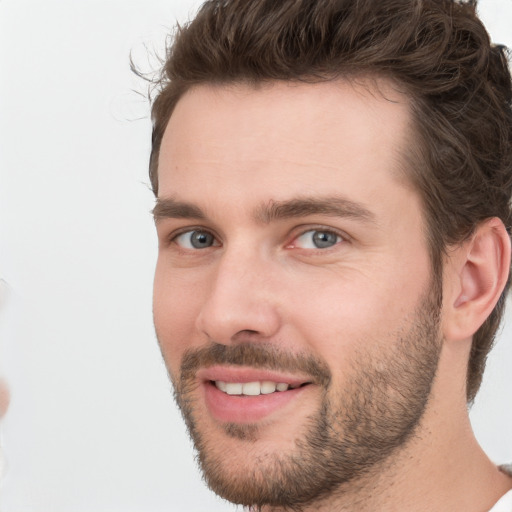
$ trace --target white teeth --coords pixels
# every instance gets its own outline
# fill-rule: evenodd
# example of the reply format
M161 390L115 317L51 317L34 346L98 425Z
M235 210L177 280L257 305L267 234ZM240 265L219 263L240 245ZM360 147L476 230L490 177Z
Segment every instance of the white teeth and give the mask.
M272 393L276 391L276 384L275 382L267 381L263 381L261 384L261 394L268 394Z
M260 394L260 389L261 387L259 382L252 382L248 383L244 383L242 387L242 394L252 396L256 396Z
M286 383L278 383L270 381L241 383L237 383L221 381L215 381L215 384L218 389L230 395L239 395L256 396L262 394L269 394L278 391L286 391L293 387Z
M242 393L242 387L243 387L242 383L226 383L226 390L225 392L229 395L241 395Z

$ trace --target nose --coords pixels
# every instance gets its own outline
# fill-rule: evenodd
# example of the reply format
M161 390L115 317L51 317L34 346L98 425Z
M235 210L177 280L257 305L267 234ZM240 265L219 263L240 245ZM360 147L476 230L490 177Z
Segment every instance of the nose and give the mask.
M234 252L230 253L226 252L217 262L203 303L196 321L197 328L205 334L210 340L223 344L231 344L239 342L243 339L248 339L252 341L267 340L276 334L280 328L279 301L279 288L275 288L271 268L271 263L256 255L248 255L246 251Z

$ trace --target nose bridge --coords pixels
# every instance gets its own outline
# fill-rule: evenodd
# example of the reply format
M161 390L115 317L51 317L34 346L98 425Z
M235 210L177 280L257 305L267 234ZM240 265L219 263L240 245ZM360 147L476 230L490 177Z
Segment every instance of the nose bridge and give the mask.
M242 245L225 250L216 263L215 271L199 315L197 319L197 327L211 339L219 343L228 343L233 341L239 333L246 331L252 333L252 340L257 335L262 338L267 338L273 335L279 328L279 317L277 307L278 298L273 290L271 275L271 262L265 259L260 251L254 250Z

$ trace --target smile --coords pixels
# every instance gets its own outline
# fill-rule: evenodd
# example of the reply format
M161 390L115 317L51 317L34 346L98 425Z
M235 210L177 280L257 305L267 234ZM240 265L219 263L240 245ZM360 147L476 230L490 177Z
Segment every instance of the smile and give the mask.
M298 397L309 390L316 388L310 378L294 375L289 373L243 367L225 366L216 366L199 370L196 377L201 384L202 394L206 408L211 416L220 423L254 423L265 419L276 418L286 413Z
M213 383L219 390L229 395L237 395L254 396L271 394L277 392L282 392L299 387L298 385L293 386L287 383L268 381L258 381L241 383L239 382L227 382L218 380Z

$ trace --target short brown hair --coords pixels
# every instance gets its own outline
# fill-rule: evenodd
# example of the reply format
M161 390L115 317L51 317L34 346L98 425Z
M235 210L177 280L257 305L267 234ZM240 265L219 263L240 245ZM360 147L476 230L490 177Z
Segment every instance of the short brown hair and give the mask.
M191 22L179 28L167 50L166 60L157 81L158 93L152 108L153 130L150 164L150 178L154 193L158 193L157 165L161 140L176 103L188 89L201 84L258 83L277 80L316 82L360 76L387 77L403 88L410 98L416 129L417 148L412 150L407 171L412 182L421 195L426 215L433 268L441 276L443 255L446 247L467 240L480 222L492 217L499 217L509 230L511 218L510 200L512 191L512 89L505 48L491 44L488 34L476 14L476 1L428 0L210 0L205 3ZM481 382L485 363L503 313L507 285L495 309L474 336L467 377L467 399L473 401Z

